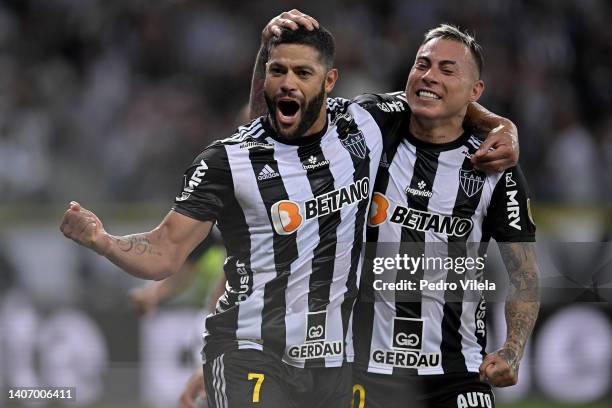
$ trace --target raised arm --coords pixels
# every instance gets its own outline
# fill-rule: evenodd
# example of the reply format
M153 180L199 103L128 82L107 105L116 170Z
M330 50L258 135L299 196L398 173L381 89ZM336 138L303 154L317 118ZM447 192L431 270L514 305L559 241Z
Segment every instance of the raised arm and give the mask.
M320 27L317 20L303 13L296 9L286 12L284 12L270 20L262 31L260 48L256 58L251 84L251 88L249 100L249 119L253 119L266 114L268 110L266 104L264 96L264 87L266 63L268 59L268 42L274 36L279 36L283 28L288 28L292 30L297 30L300 24L310 30Z
M60 228L63 234L77 243L93 250L105 257L128 273L141 278L159 280L172 275L180 269L187 256L208 234L212 228L213 222L201 222L171 210L158 227L148 232L124 236L113 236L106 232L100 219L92 212L82 207L77 202L71 202L68 209L64 214Z
M500 349L486 356L480 368L481 379L487 380L493 385L499 387L511 386L518 382L519 365L524 352L525 346L534 326L539 310L539 273L536 258L534 243L500 243L500 249L501 255L508 271L511 285L505 304L505 317L507 330L506 341Z
M476 168L480 170L496 172L502 171L513 166L518 162L519 154L518 132L514 123L508 119L495 114L491 112L478 103L474 102L468 106L468 110L466 114L466 125L471 129L478 133L487 134L487 136L477 152L472 156L472 161Z

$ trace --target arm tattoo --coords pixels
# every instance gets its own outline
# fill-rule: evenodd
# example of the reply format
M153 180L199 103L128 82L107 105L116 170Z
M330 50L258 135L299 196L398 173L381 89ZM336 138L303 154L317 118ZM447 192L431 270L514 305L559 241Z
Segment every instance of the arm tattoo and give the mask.
M262 44L258 53L257 56L251 83L251 89L249 103L249 117L251 120L259 116L265 115L268 110L265 100L264 91L264 87L266 64L268 57L268 50L266 44Z
M151 255L162 256L161 252L157 251L151 243L149 239L145 237L141 236L129 236L127 237L116 237L115 239L118 246L121 251L126 252L132 252L138 255L150 254Z
M538 268L536 260L535 249L533 243L502 243L499 248L509 274L510 281L512 285L506 300L505 314L507 329L506 343L501 351L505 351L503 356L511 366L518 368L518 363L522 357L524 348L534 326L539 310L539 287Z

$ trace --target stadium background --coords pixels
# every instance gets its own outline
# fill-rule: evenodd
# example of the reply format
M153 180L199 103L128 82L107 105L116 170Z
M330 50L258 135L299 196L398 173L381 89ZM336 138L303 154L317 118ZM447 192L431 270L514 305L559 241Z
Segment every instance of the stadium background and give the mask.
M485 106L514 120L520 128L521 162L531 186L546 284L542 316L521 369L521 385L498 392L498 401L520 407L598 404L606 407L612 399L612 310L608 304L612 275L608 243L611 229L612 173L612 4L605 0L388 1L196 1L4 0L0 2L0 386L0 405L15 404L6 399L8 387L31 385L76 385L79 405L112 406L172 406L187 376L196 364L202 313L193 305L175 301L150 318L138 321L129 309L126 291L142 283L122 273L109 263L61 238L57 223L68 202L74 198L98 213L111 233L122 234L152 228L166 212L181 184L183 169L201 149L214 139L229 136L247 100L252 64L259 45L259 33L269 18L294 6L314 16L336 35L341 78L334 94L349 97L365 91L380 92L402 89L423 31L445 21L473 30L485 50ZM493 327L491 348L500 337L499 327Z

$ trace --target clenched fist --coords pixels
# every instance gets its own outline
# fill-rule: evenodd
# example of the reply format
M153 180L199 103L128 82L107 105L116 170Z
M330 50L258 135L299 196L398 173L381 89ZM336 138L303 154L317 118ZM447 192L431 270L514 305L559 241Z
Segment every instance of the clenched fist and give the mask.
M495 352L486 355L479 369L481 381L486 381L491 385L497 387L505 387L517 384L518 380L518 361L516 357L516 353L510 349L503 348Z
M94 250L102 255L106 247L105 242L106 233L100 220L93 212L81 207L79 203L72 201L69 205L68 209L64 214L61 224L60 229L65 236L81 245Z

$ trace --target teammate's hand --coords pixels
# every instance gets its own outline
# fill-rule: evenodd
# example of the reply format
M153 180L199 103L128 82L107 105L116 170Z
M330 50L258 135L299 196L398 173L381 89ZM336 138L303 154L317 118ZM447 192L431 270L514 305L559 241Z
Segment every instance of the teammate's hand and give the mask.
M486 382L495 387L505 387L517 384L518 380L518 362L516 359L516 353L510 349L502 348L494 352L486 355L482 363L479 368L480 380Z
M263 30L261 38L263 44L267 43L273 36L280 36L281 32L283 28L288 28L292 30L297 30L300 25L303 26L310 31L316 28L319 28L319 24L316 19L303 13L296 9L286 12L284 12L270 20Z
M157 282L154 282L143 287L139 287L131 290L128 295L132 304L134 310L138 317L140 317L152 313L156 310L160 300L157 291Z
M179 401L181 408L196 408L196 401L198 397L203 398L205 397L205 386L203 372L201 369L195 373L191 376L181 394Z
M516 127L508 120L508 124L498 126L490 132L476 153L472 156L471 160L476 169L487 172L500 172L510 167L514 166L518 162L519 152L518 133Z
M102 255L106 247L104 240L106 233L100 220L93 212L81 207L79 203L72 201L69 205L68 209L64 214L61 224L60 229L65 236L81 245L94 250Z

